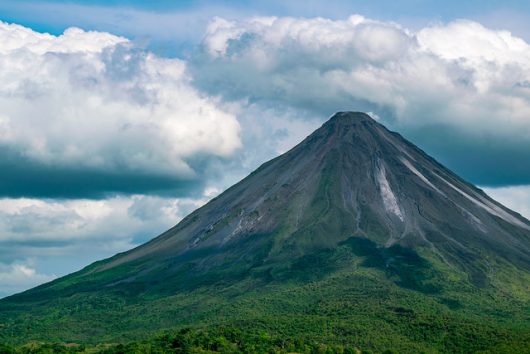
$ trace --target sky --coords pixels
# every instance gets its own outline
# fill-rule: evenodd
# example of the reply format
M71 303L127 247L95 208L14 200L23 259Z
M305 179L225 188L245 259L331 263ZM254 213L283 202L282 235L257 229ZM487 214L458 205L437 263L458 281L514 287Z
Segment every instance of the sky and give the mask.
M366 111L389 128L396 131L502 203L530 219L530 3L519 1L335 1L164 1L102 0L92 1L0 1L0 260L0 298L78 270L95 261L129 249L154 237L271 158L291 148L337 111Z

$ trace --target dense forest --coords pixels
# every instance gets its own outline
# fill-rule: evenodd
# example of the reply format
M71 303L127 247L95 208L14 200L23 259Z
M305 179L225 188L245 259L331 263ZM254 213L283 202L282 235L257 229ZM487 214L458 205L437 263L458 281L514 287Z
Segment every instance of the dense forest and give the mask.
M15 348L0 344L0 354L61 353L95 353L110 354L133 353L301 353L322 354L326 353L349 354L372 354L379 353L386 354L399 353L399 351L391 348L380 351L375 351L368 349L362 349L346 344L326 344L300 338L284 338L277 336L272 336L265 332L258 334L251 335L238 328L221 328L214 331L196 330L185 328L175 333L160 335L148 340L123 344L110 344L89 346L74 344L44 343L32 342ZM504 344L476 353L530 353L529 338L519 338L521 339L508 345ZM468 352L462 348L461 352Z

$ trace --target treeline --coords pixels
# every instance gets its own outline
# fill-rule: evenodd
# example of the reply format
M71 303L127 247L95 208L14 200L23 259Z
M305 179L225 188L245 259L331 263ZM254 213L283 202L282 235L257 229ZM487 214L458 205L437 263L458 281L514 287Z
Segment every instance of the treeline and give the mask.
M257 333L251 333L235 328L221 328L208 330L196 329L183 329L175 333L163 334L149 339L122 344L100 344L93 346L74 344L45 343L33 342L16 347L0 344L0 354L46 354L57 353L72 354L76 353L97 354L124 354L128 353L143 354L160 354L173 353L177 354L194 353L288 353L321 354L398 354L397 350L393 349L377 350L361 349L355 346L346 344L328 343L320 343L312 340L300 338L283 338L273 336L265 332ZM461 352L472 352L484 354L505 353L530 354L530 349L527 336L522 336L520 340L503 343L482 351L473 350Z
M87 346L74 344L40 343L35 342L17 347L12 347L5 345L0 345L0 354L20 354L63 353L67 354L74 353L98 353L102 354L149 353L155 354L170 353L182 354L188 353L288 353L329 354L365 354L378 353L391 354L399 352L391 349L380 351L361 350L355 347L341 344L327 344L306 340L300 338L292 339L275 338L267 333L249 334L237 329L221 329L215 332L203 330L184 329L176 333L160 335L151 339L123 344L100 344L96 346Z

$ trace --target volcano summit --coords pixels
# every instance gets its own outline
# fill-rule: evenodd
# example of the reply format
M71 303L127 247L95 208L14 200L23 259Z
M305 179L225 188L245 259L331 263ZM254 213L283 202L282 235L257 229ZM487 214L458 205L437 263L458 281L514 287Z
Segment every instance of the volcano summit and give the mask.
M86 342L128 340L143 337L161 329L236 327L252 333L264 331L278 338L312 338L324 343L346 343L361 348L382 349L391 344L402 351L469 351L523 347L529 338L530 242L530 221L503 206L443 166L397 133L392 132L363 113L341 111L290 151L264 164L244 179L185 218L177 225L144 245L91 265L78 272L0 301L0 315L7 320L0 330L0 339L16 343L34 339Z

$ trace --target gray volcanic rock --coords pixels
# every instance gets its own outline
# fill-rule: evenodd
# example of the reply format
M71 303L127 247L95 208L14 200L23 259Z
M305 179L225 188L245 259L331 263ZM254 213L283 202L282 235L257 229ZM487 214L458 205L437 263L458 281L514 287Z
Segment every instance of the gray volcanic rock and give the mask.
M479 189L463 180L396 133L391 132L364 113L341 111L290 151L264 164L250 175L181 221L178 225L144 245L114 257L91 269L89 273L106 271L118 266L131 265L131 274L121 274L117 283L147 279L163 265L165 279L191 268L200 273L219 267L223 269L236 268L243 271L296 259L326 249L331 249L352 237L363 237L382 247L397 245L416 250L427 250L449 265L465 270L476 285L486 284L488 271L499 260L530 270L530 222L492 199Z

